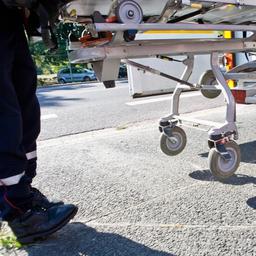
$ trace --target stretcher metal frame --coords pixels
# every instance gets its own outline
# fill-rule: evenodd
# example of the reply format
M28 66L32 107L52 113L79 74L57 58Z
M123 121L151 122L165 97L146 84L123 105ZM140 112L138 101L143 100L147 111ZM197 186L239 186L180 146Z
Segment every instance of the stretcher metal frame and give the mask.
M179 154L186 147L186 135L180 127L183 122L191 122L198 125L203 125L212 127L209 131L209 139L208 143L210 148L209 163L212 173L220 179L224 179L230 177L237 169L240 163L241 157L239 148L234 141L238 139L238 130L236 124L236 104L233 96L227 84L226 80L231 78L236 79L243 77L248 77L246 73L237 74L236 71L224 74L219 66L219 54L227 52L256 52L256 25L208 24L179 23L175 24L155 23L149 23L133 24L135 23L122 24L94 23L85 28L93 34L105 31L109 31L116 32L112 42L97 47L85 48L78 47L77 44L70 44L70 48L69 58L72 63L84 63L93 62L95 71L100 80L111 80L111 76L117 76L118 69L121 60L125 60L129 64L149 72L163 76L174 80L178 83L172 97L171 112L168 116L161 118L159 128L162 134L160 146L163 152L171 156ZM179 112L179 108L180 96L183 90L189 88L196 90L200 90L204 89L221 91L227 104L225 123L218 123L209 121L189 119L181 116ZM126 43L123 39L123 33L130 30L137 31L162 30L182 30L221 31L225 30L232 31L252 31L253 35L244 39L226 39L222 38L214 39L189 39L137 40ZM141 58L154 57L159 55L172 56L183 55L188 56L183 63L186 67L181 77L175 79L154 69L139 64L130 60ZM193 71L194 65L194 55L200 55L203 54L211 54L211 68L218 84L214 85L191 84L188 81ZM232 4L240 6L256 6L255 0L217 0L213 1L209 0L200 1L188 0L182 0L182 4L188 4L204 2L223 4ZM255 74L251 74L251 77L255 78Z

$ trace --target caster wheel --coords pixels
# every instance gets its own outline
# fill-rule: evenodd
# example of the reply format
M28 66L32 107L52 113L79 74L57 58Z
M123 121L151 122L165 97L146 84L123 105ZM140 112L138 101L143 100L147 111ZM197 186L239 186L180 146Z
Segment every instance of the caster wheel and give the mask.
M235 173L239 166L241 161L241 154L239 146L235 141L230 141L225 145L226 149L231 156L231 160L225 160L216 149L217 148L212 148L210 151L208 159L210 168L211 171L214 176L221 180L223 180L230 177Z
M116 15L120 23L131 23L140 24L143 20L143 12L139 4L136 2L132 0L122 0L124 1L120 2L116 9Z
M216 80L216 79L212 70L207 70L201 77L199 83L199 84L203 86L204 85L216 85L219 83ZM218 97L221 93L221 90L210 90L202 88L201 91L202 95L207 98L210 99L214 99Z
M172 130L172 136L170 137L163 133L161 136L160 143L160 147L163 153L164 153L169 156L174 156L180 154L184 149L186 145L187 141L187 139L186 134L182 128L175 126Z
M208 145L209 149L211 149L215 147L215 145L213 141L208 140Z

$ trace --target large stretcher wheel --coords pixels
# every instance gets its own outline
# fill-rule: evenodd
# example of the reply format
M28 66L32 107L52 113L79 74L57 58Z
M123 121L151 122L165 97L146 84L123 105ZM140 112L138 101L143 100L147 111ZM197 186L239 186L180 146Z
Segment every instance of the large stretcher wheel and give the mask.
M136 2L132 0L122 0L118 5L116 9L116 15L117 17L119 22L122 23L126 24L129 23L133 23L140 24L143 20L143 12L139 4Z
M201 77L199 83L199 84L203 86L206 85L210 86L211 85L218 85L218 83L212 70L207 70ZM218 97L221 94L221 90L211 90L205 89L204 86L201 90L202 95L207 98L210 99L214 99Z
M235 141L231 141L226 144L225 145L227 152L230 154L231 158L230 160L225 160L216 149L217 148L212 148L210 151L208 159L209 163L210 169L213 175L219 179L223 180L230 177L234 175L240 164L241 160L241 154L239 146Z
M168 136L164 133L162 133L160 141L160 147L163 153L164 153L169 156L174 156L180 154L184 149L186 145L187 141L187 139L186 134L182 128L176 126L172 129L172 133L170 137Z

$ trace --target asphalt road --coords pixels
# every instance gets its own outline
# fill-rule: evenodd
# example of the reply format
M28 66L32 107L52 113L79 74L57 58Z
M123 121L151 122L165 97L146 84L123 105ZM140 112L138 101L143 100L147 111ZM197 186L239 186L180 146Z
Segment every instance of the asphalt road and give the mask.
M94 84L77 86L62 86L62 87L39 89L37 94L42 108L42 131L40 140L73 134L114 127L121 127L133 123L148 120L153 120L158 119L170 113L170 95L166 95L135 99L134 101L130 96L127 83L119 83L117 88L107 90L98 84ZM199 92L193 92L184 94L181 104L181 113L189 112L211 107L223 105L223 101L221 97L214 101L210 102L202 97Z
M152 103L144 103L151 98L134 100L140 105L127 105L126 102L135 102L127 95L127 85L116 89L107 91L96 88L67 89L38 91L41 98L43 116L48 117L43 120L42 133L39 144L39 172L35 184L50 197L61 198L68 202L76 203L79 207L79 211L73 222L46 241L25 248L9 255L50 256L62 255L67 256L169 256L173 255L196 256L204 255L217 256L256 255L256 225L255 220L256 198L256 144L255 140L256 112L256 105L238 105L238 123L240 135L239 143L242 151L242 162L236 176L222 183L214 179L209 171L207 160L208 149L207 142L207 133L197 128L184 127L188 138L188 145L182 153L175 157L165 156L159 148L158 118L168 113L168 100L161 101L165 96L154 97L159 101ZM182 99L182 112L187 112L187 116L210 120L223 120L225 113L225 107L215 107L224 104L222 99L212 102L192 93Z

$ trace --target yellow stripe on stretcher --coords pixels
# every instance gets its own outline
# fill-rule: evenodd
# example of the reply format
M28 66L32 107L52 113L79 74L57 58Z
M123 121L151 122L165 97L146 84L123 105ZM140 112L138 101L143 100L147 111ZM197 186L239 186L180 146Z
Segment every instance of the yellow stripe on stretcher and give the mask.
M233 80L229 80L227 81L229 88L231 88L232 89L236 87L235 81Z
M150 30L152 31L147 31L143 33L146 34L214 34L214 31L207 31L193 30L195 31L189 30L163 30L165 31L159 30Z
M224 31L224 38L227 39L232 39L232 32L230 31ZM229 87L232 88L233 88L237 85L236 84L234 80L228 80L227 82ZM226 67L228 72L231 68L233 68L233 66L234 62L233 64L232 62L231 67L227 66ZM234 57L235 56L231 57L234 58Z
M224 38L227 39L232 39L232 32L230 31L224 31Z

